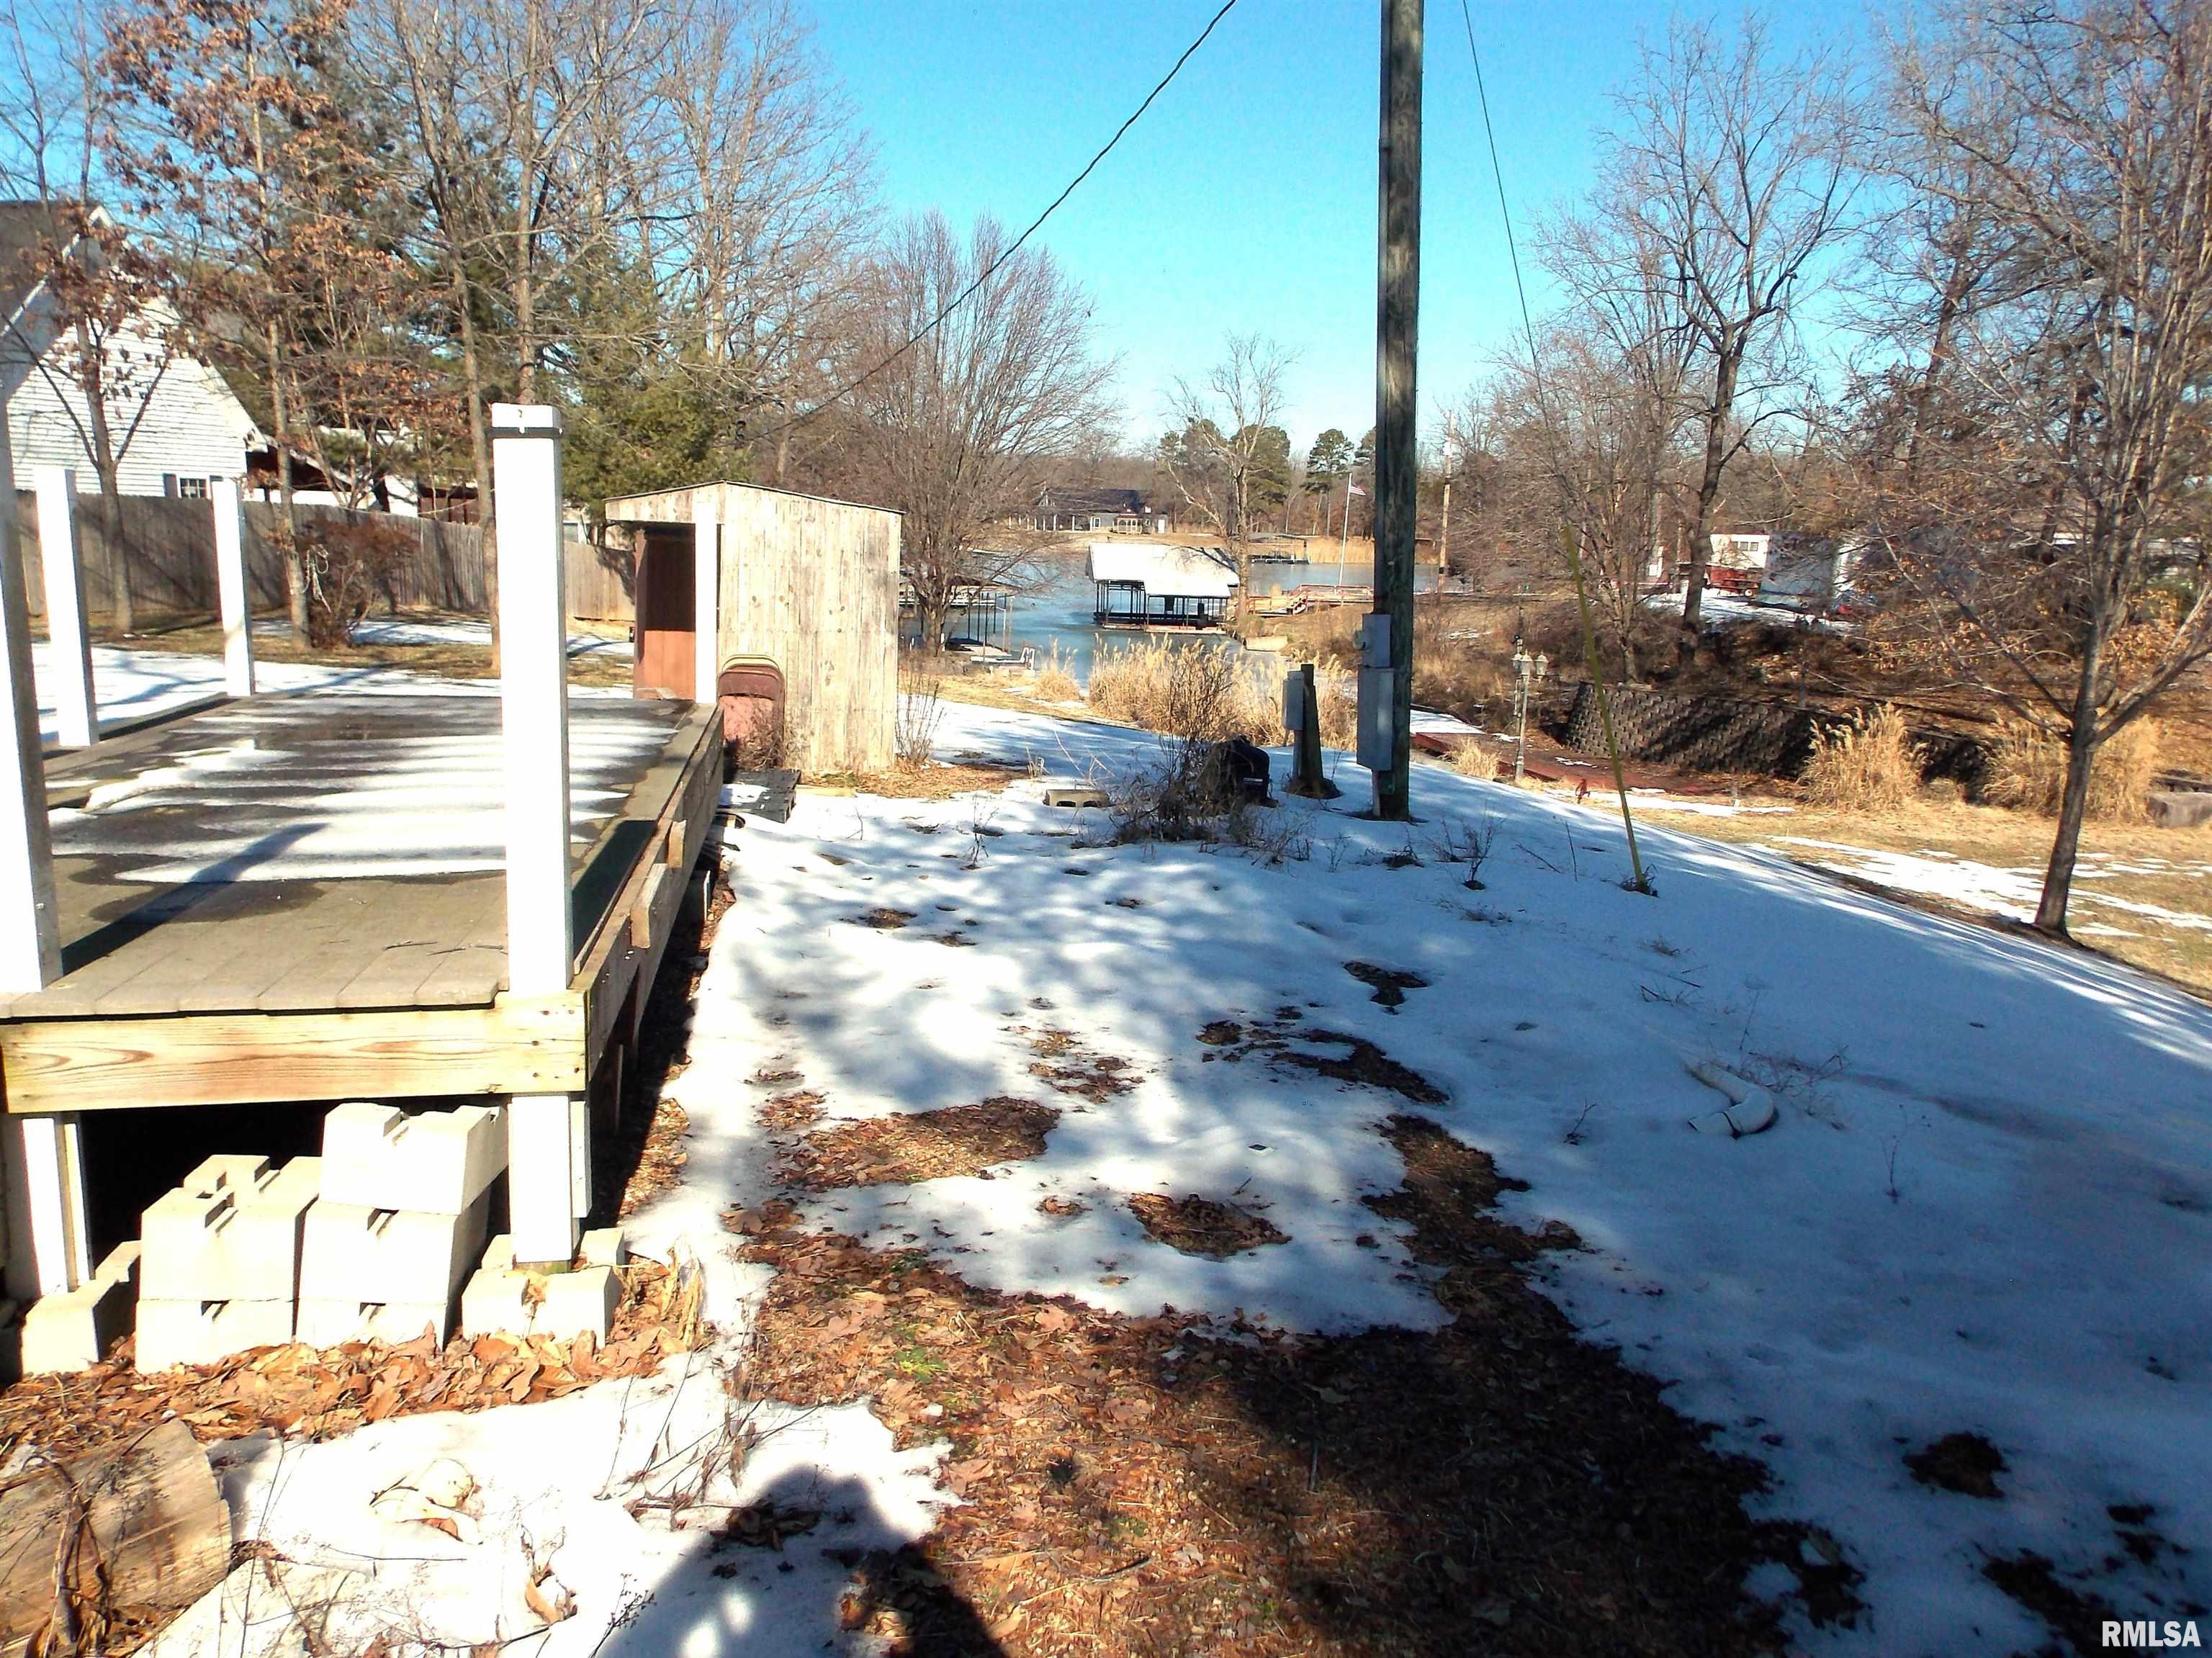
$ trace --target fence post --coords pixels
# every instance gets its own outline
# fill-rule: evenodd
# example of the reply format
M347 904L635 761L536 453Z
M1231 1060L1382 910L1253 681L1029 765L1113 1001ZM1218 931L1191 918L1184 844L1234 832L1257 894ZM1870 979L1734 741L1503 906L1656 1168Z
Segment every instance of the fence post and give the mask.
M245 557L243 507L238 482L229 478L215 478L210 485L216 558L219 613L224 643L226 689L232 698L250 698L256 689L251 635L252 613Z
M492 410L493 487L500 544L499 610L501 715L506 794L506 884L509 993L520 998L565 995L573 969L564 553L562 513L562 418L553 406L499 404ZM510 1218L516 1262L568 1266L576 1244L578 1219L589 1207L588 1127L582 1094L514 1096L508 1108Z
M84 598L82 561L73 519L77 474L72 469L43 464L34 470L34 488L50 644L50 683L54 696L59 744L66 748L87 748L98 739L98 714Z
M12 501L0 518L0 993L33 993L62 975L42 753L22 567ZM76 1117L9 1117L0 1137L0 1163L9 1164L6 1206L10 1233L6 1282L10 1291L24 1297L70 1290L89 1274ZM3 406L0 405L0 482L12 491L14 471Z
M696 516L694 522L695 553L695 649L693 701L711 705L715 704L720 669L719 615L720 526L713 516Z

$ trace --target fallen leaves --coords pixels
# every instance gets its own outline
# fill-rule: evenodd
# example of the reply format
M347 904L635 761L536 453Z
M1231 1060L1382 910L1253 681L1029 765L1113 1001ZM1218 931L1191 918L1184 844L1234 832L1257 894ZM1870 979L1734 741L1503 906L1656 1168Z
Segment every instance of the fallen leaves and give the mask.
M697 1272L635 1260L623 1270L626 1291L609 1340L458 1336L441 1347L428 1333L404 1345L359 1340L322 1351L299 1343L234 1355L211 1365L142 1375L130 1363L127 1343L111 1359L76 1375L27 1376L0 1391L0 1462L21 1446L35 1446L57 1456L74 1456L138 1431L174 1413L205 1443L266 1430L308 1440L328 1439L365 1424L430 1412L467 1412L558 1398L604 1378L647 1375L702 1339Z
M854 1557L841 1621L912 1652L1085 1655L1303 1653L1328 1657L1557 1652L1565 1629L1576 1650L1741 1655L1778 1650L1780 1637L1738 1589L1753 1562L1796 1552L1798 1529L1744 1515L1756 1467L1721 1455L1613 1352L1584 1342L1521 1270L1541 1248L1573 1243L1565 1228L1532 1236L1496 1215L1501 1180L1487 1157L1423 1121L1395 1119L1384 1127L1407 1168L1406 1187L1371 1204L1398 1220L1454 1320L1444 1330L1293 1340L1240 1322L1116 1317L1079 1303L981 1291L913 1251L879 1251L811 1227L787 1201L732 1214L747 1257L776 1268L760 1313L752 1385L802 1405L870 1396L903 1446L950 1442L943 1479L963 1501L944 1515L929 1551Z
M817 1190L981 1175L997 1165L1036 1157L1045 1150L1046 1136L1060 1119L1060 1111L1035 1101L996 1095L973 1104L864 1120L805 1136L787 1148L778 1176L786 1182Z
M1245 1251L1288 1242L1289 1236L1255 1212L1194 1194L1173 1199L1160 1194L1144 1193L1129 1196L1125 1202L1152 1238L1182 1253L1219 1260Z

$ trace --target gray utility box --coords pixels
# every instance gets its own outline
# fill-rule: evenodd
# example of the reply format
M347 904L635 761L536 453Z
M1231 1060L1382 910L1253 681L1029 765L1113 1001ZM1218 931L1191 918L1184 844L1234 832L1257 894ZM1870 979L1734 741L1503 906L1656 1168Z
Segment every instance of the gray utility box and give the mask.
M1358 679L1357 763L1371 770L1383 770L1392 766L1394 749L1393 707L1395 680L1390 649L1390 616L1385 613L1371 613L1363 617L1360 632L1361 665Z

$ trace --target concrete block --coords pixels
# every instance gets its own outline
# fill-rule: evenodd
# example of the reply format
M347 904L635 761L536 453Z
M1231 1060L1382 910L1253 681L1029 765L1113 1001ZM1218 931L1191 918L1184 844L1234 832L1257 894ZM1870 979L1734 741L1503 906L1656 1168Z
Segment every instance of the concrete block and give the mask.
M137 1294L138 1243L119 1245L99 1266L93 1278L74 1291L46 1297L32 1305L22 1319L21 1362L23 1374L80 1371L99 1363L113 1343L132 1332Z
M251 1154L219 1154L207 1157L182 1180L179 1188L196 1195L209 1196L227 1189L258 1187L272 1169L269 1158Z
M481 1250L487 1226L489 1197L485 1193L459 1213L384 1209L322 1199L310 1212L305 1231L299 1280L301 1298L370 1303L447 1304L459 1288Z
M543 1296L532 1327L533 1333L566 1340L588 1330L600 1341L605 1341L623 1293L620 1275L611 1266L599 1266L569 1272L548 1275L543 1281Z
M486 1266L472 1274L464 1290L460 1303L460 1330L465 1336L530 1333L536 1311L529 1295L530 1274Z
M506 1166L507 1140L501 1108L483 1106L409 1114L392 1107L353 1102L336 1108L325 1118L323 1146L325 1168L321 1196L330 1201L372 1208L456 1214L469 1209Z
M620 1273L612 1264L594 1265L568 1272L534 1272L488 1265L472 1275L461 1297L460 1330L466 1336L489 1334L542 1335L566 1340L589 1329L599 1341L607 1339L623 1289Z
M147 1298L142 1296L137 1303L136 1367L145 1374L181 1364L204 1365L252 1348L285 1345L294 1339L294 1303L289 1299L213 1301Z
M580 1253L581 1263L586 1266L619 1267L629 1260L625 1234L618 1226L585 1232L581 1237Z
M625 1233L620 1227L610 1227L582 1233L575 1263L582 1266L621 1266L629 1260ZM507 1271L515 1267L512 1234L493 1235L483 1254L480 1265L487 1270Z
M275 1171L260 1159L236 1159L233 1169L212 1178L171 1190L142 1214L143 1293L163 1300L291 1300L295 1292L303 1224L319 1185L319 1164L315 1158L300 1158ZM193 1174L203 1176L218 1159L211 1159Z
M441 1345L452 1333L453 1318L451 1301L424 1303L376 1303L303 1297L299 1303L295 1327L297 1340L319 1347L331 1347L349 1341L374 1339L395 1345L415 1341L429 1330Z

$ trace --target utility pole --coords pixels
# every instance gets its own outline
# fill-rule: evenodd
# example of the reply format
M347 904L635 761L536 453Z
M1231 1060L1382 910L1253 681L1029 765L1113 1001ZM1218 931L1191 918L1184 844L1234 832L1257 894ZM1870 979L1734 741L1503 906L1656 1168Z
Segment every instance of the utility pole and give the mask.
M1415 359L1418 326L1422 69L1424 0L1382 0L1379 164L1379 222L1376 365L1377 403L1374 462L1375 513L1374 604L1362 659L1362 762L1372 768L1375 816L1401 822L1409 817L1409 764L1417 481Z

